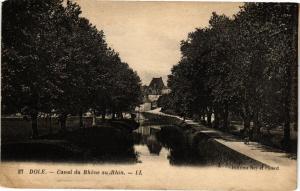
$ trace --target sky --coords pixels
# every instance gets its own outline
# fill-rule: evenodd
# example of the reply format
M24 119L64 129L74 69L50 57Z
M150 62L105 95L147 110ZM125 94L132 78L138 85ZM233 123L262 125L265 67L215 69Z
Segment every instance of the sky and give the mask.
M162 77L166 85L167 77L171 72L172 66L177 64L181 58L180 47L180 42L186 39L189 32L193 31L197 28L206 27L213 11L219 14L223 14L231 16L239 11L239 7L242 3L224 3L216 2L212 3L202 2L147 2L143 1L137 2L129 1L125 2L115 1L85 0L74 0L81 6L82 12L82 16L88 18L92 24L96 26L99 30L103 30L105 35L106 40L109 46L119 53L121 59L137 72L141 79L144 85L148 85L153 77Z

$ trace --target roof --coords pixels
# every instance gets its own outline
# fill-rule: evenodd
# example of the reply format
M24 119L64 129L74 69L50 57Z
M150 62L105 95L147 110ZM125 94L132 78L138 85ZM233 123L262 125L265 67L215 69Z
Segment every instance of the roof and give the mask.
M164 88L165 86L163 82L162 77L158 77L160 78L153 78L151 82L150 83L149 88L156 89L160 89L160 90Z

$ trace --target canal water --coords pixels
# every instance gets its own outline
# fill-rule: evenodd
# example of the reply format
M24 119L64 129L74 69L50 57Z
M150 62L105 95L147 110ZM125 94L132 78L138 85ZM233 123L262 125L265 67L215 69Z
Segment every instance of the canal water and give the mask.
M163 125L164 124L158 125L146 118L141 114L139 114L138 119L139 117L140 126L135 132L138 136L138 140L136 144L135 143L134 148L137 154L139 163L145 163L151 161L151 162L155 161L159 161L163 163L168 164L169 162L168 158L169 154L169 150L167 148L163 147L161 143L157 140L157 135Z
M217 143L212 139L193 131L193 129L181 128L167 121L160 121L157 117L147 118L139 116L141 125L133 134L129 133L128 142L123 140L124 134L111 128L91 128L85 133L80 132L76 133L76 140L86 142L92 143L93 147L103 149L99 154L108 153L114 144L115 152L111 152L111 155L105 155L107 163L98 163L99 159L92 163L85 161L85 163L23 163L1 163L6 166L4 172L8 175L15 175L16 171L20 166L24 169L45 169L55 172L59 169L64 170L76 169L82 172L86 170L92 170L104 172L109 172L102 175L87 174L82 176L74 174L68 175L63 175L51 174L40 176L33 175L27 176L17 176L23 184L28 183L28 176L31 182L35 181L38 187L47 181L51 180L55 183L54 187L69 187L92 188L84 186L90 185L94 188L99 187L109 189L113 188L120 189L158 189L211 190L282 190L282 185L286 186L287 190L294 190L297 175L296 166L296 162L287 167L280 166L280 170L260 170L251 166L260 166L256 163ZM116 155L124 159L120 161L135 161L128 163L121 162L115 160L111 161L112 155ZM41 152L44 156L52 156L48 146L47 153ZM31 146L27 153L33 153ZM116 134L119 139L114 139ZM112 172L123 172L110 174ZM88 144L88 148L92 147ZM17 147L19 150L23 148ZM81 155L76 155L75 158Z
M237 166L241 167L246 166L255 166L259 167L263 164L234 151L215 141L204 134L195 132L193 129L187 129L174 124L167 123L166 121L158 121L157 118L151 119L140 114L139 119L140 127L134 131L136 139L134 146L134 149L137 155L137 159L138 163L148 164L153 163L164 165L173 166L226 166L228 167Z
M134 131L138 138L134 145L134 149L137 154L137 163L126 166L120 165L124 170L133 171L133 174L141 172L142 176L134 176L129 179L124 179L124 183L129 184L135 188L154 189L169 189L226 190L270 190L276 186L280 190L282 183L292 188L295 181L296 173L295 166L291 168L280 167L279 171L264 170L260 170L263 164L228 148L212 139L200 133L193 132L193 129L186 129L175 124L170 123L166 121L159 121L157 116L148 118L142 115L140 117L140 127ZM122 183L122 179L114 180L115 181L120 181L120 186ZM295 176L285 176L288 174Z
M156 133L160 130L160 126L154 126L148 125L146 126L141 126L136 132L141 135L141 139L139 143L134 145L134 148L138 156L138 162L143 163L150 162L159 161L169 165L169 161L168 156L170 155L170 151L166 148L162 146L162 145L157 139Z
M77 187L86 188L83 186L90 185L108 189L112 188L121 189L158 189L211 190L282 190L282 185L288 186L286 190L294 190L297 175L296 162L287 167L280 166L280 170L259 170L259 168L250 168L254 166L259 167L259 163L236 153L202 134L193 131L193 129L183 128L166 121L161 121L156 117L149 118L139 115L141 126L132 133L125 133L130 136L124 140L122 131L114 128L93 128L82 130L76 133L75 141L89 142L96 149L102 149L98 156L104 156L99 158L93 163L86 161L83 163L56 163L52 162L48 163L35 162L15 163L9 162L1 164L7 165L5 173L14 175L20 166L25 169L42 169L46 168L55 172L59 169L64 170L76 169L83 172L85 170L92 170L104 172L122 172L122 173L110 175L95 175L91 174L82 176L73 174L64 176L53 174L38 176L35 175L29 176L18 176L21 180L17 182L28 183L28 177L31 177L39 187L43 181L49 181L50 178L57 182L52 186L63 187ZM49 147L49 137L47 143L47 153L43 152L39 154L48 157L53 156ZM27 153L32 154L32 146L26 150L18 144L17 150L25 150ZM117 155L123 160L111 160L113 155ZM116 150L108 156L109 150ZM79 153L74 158L83 155ZM35 144L41 146L40 141ZM120 161L130 161L132 162L126 163ZM67 156L64 150L63 157ZM92 148L89 144L87 148ZM12 153L10 149L8 153ZM106 153L105 157L102 153Z

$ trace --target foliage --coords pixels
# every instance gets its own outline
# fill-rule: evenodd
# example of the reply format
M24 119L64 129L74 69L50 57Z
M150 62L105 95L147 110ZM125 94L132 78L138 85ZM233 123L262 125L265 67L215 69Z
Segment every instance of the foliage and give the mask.
M297 64L297 37L298 5L289 3L245 3L233 18L213 13L209 21L209 26L205 28L198 28L193 32L189 33L187 40L181 42L182 60L172 68L168 81L172 94L174 104L172 109L178 113L191 116L195 115L206 116L209 124L212 114L214 114L214 122L216 127L228 130L229 124L229 115L233 115L243 119L245 136L252 138L253 132L259 133L261 127L273 128L284 125L285 133L285 140L289 139L291 96L291 87L293 75L293 69ZM250 121L254 122L254 127L250 126Z
M77 4L70 1L52 0L41 1L37 0L12 0L3 2L2 45L2 113L9 113L20 112L27 115L31 115L34 138L38 135L37 126L37 113L55 113L59 115L62 128L65 128L66 119L69 114L82 116L84 112L91 110L101 111L104 116L107 111L116 112L114 108L118 108L118 112L130 111L139 104L141 95L139 77L127 64L122 62L117 53L106 45L104 33L91 24L87 19L80 16L81 10Z

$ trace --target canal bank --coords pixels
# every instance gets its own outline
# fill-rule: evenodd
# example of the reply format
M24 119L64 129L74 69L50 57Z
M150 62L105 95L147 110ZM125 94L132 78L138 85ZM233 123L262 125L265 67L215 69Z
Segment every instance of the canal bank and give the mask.
M177 119L165 118L159 122L157 115L150 115L156 117L151 119L146 117L140 121L140 127L133 131L141 136L138 142L134 142L134 150L137 154L137 162L128 163L128 160L124 159L127 163L121 162L117 162L93 163L89 162L83 163L52 163L20 162L16 163L12 162L1 162L0 170L4 172L5 177L3 179L10 180L13 176L18 178L17 181L24 187L34 186L40 188L51 180L57 182L51 186L57 188L62 188L67 186L71 187L90 188L89 184L101 188L110 188L114 184L116 189L123 189L129 186L133 189L171 189L194 190L245 190L256 191L263 190L271 191L294 190L296 179L296 166L294 162L287 166L273 169L265 167L246 165L219 166L214 164L212 165L194 165L196 161L191 148L181 142L166 142L171 137L175 140L182 140L179 131L172 131L172 121ZM24 169L44 169L55 172L59 169L65 171L72 169L79 171L83 173L87 170L101 171L101 174L87 174L80 176L74 174L58 175L56 173L45 175L48 177L34 175L24 176L16 175L16 171L20 166ZM177 147L181 144L183 147L177 152L171 152L172 148ZM110 172L123 172L127 175L110 175ZM110 138L102 130L100 136ZM111 146L103 142L98 146ZM181 163L183 158L186 164ZM92 135L99 136L95 132ZM182 152L187 149L190 152ZM81 140L85 137L80 136ZM213 150L211 147L207 149ZM64 181L61 181L63 177ZM165 132L159 133L161 131Z
M34 161L45 162L65 162L88 163L103 163L107 162L126 163L136 163L137 159L134 148L133 134L132 131L138 128L139 124L133 120L125 119L120 120L107 120L103 121L99 120L95 126L87 128L75 128L44 135L42 135L34 139L22 137L18 140L13 140L6 142L1 142L1 161L22 161L30 162Z
M294 166L296 165L296 160L291 157L291 155L280 150L276 150L272 148L262 145L256 142L249 142L249 144L245 144L244 141L234 136L214 129L208 128L201 124L192 120L184 120L177 116L167 114L160 112L160 108L150 111L144 112L144 115L153 120L161 121L165 121L176 126L186 129L188 129L188 134L187 136L190 141L189 142L195 144L195 140L199 139L199 137L203 137L211 143L213 143L214 147L210 148L215 150L218 154L214 156L218 157L223 155L230 157L226 159L237 158L241 158L246 159L255 163L257 162L269 167L287 167L291 165ZM201 149L201 145L194 145L194 147Z

